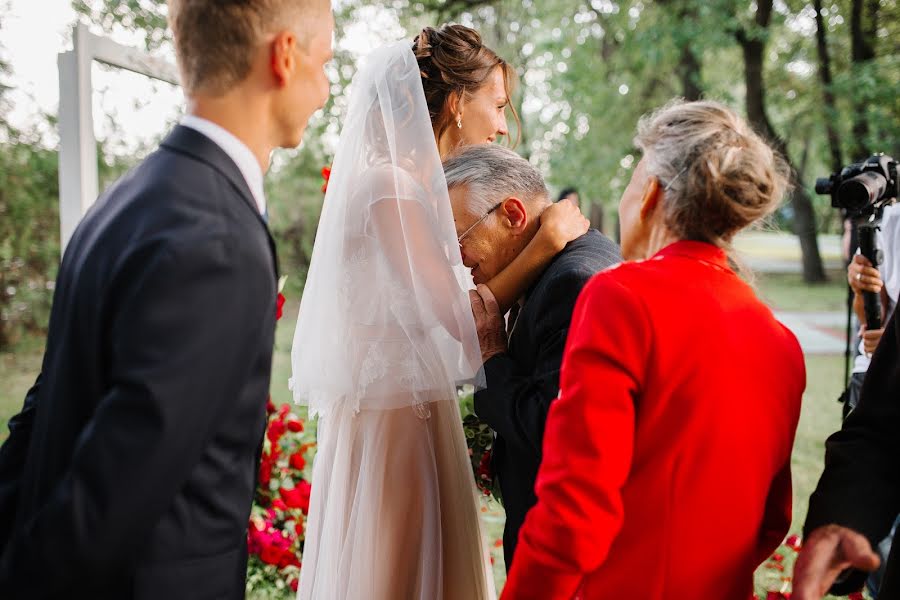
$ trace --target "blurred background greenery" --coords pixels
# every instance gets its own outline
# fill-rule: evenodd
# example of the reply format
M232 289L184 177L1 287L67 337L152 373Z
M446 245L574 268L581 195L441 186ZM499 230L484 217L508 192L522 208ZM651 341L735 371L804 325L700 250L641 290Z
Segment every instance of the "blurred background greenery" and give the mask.
M266 185L273 232L277 240L283 273L288 274L286 318L279 324L271 394L278 403L290 401L286 385L293 325L323 200L321 170L332 161L354 71L372 45L411 38L424 26L454 21L480 29L487 43L518 69L519 83L513 101L522 119L517 150L544 171L553 192L572 185L579 190L582 208L596 226L615 237L617 202L638 159L631 142L638 117L674 97L720 99L736 108L787 157L794 169L794 190L767 228L794 234L793 270L762 274L757 282L761 294L775 309L835 313L843 308L846 288L836 253L820 249L821 239L841 232L841 218L825 198L813 194L814 179L877 151L900 153L900 7L897 0L386 0L377 1L335 0L335 59L328 69L332 94L326 108L314 117L300 149L276 152ZM0 397L0 441L6 436L5 421L20 408L24 393L39 370L59 256L58 160L55 113L39 111L24 121L11 119L17 81L3 47L3 32L10 27L11 0L0 0ZM792 531L799 531L808 497L821 471L824 438L839 425L839 408L833 401L843 388L841 355L808 355L809 382L794 457L796 516ZM172 53L164 0L55 0L93 30L171 60ZM106 134L98 134L98 167L102 188L112 182L152 149L156 140L130 141L116 110L106 110L102 117ZM779 574L761 570L757 578L760 590L772 589ZM495 538L503 519L495 509L484 517ZM174 118L157 128L163 133Z
M636 159L631 140L638 117L675 96L719 98L739 109L784 152L795 168L795 190L774 221L775 227L795 232L801 241L802 275L808 283L826 278L815 233L838 232L841 220L825 199L810 192L815 178L879 149L894 154L900 150L900 9L896 0L474 0L376 1L339 0L335 3L337 55L329 70L333 91L327 107L313 119L301 149L276 153L267 181L272 222L285 272L290 273L293 292L301 288L322 202L320 169L330 163L347 101L347 89L358 61L372 44L412 37L424 25L454 21L479 28L487 42L518 69L520 83L513 100L522 118L518 151L543 169L554 191L572 185L580 191L582 207L607 234L616 231L615 207ZM55 139L43 132L55 130L55 115L41 114L26 123L9 123L9 93L15 85L0 41L0 350L9 349L24 336L41 333L45 327L59 253L57 160ZM139 42L150 52L172 59L164 0L75 0L68 9L95 32ZM122 131L98 140L101 186L110 183L149 151L154 143L121 144ZM10 0L0 0L0 36L9 22ZM118 112L110 109L103 117L115 128Z

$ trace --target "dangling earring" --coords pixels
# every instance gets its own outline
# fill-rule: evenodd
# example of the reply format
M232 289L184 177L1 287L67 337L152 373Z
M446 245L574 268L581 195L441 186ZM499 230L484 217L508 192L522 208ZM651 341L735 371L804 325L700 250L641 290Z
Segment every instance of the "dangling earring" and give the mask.
M457 122L457 126L460 130L462 127L461 117L458 117Z

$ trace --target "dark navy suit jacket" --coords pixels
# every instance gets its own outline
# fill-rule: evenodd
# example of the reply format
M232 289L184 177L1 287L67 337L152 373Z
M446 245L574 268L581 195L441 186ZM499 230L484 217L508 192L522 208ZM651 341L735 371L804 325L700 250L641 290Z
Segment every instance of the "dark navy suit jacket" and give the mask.
M9 423L10 435L0 450L0 595L4 598L181 599L244 598L247 555L246 528L256 482L257 462L265 427L275 320L277 267L273 242L239 169L221 148L200 133L179 125L155 152L98 199L76 230L65 252L58 276L41 373L19 412Z
M512 326L507 352L493 357L485 363L486 388L475 393L475 413L496 432L492 464L500 484L506 516L504 551L507 570L511 565L518 534L527 512L536 502L534 487L540 462L544 426L550 403L558 396L560 369L569 326L576 301L581 290L594 274L621 261L620 251L614 242L595 230L589 230L587 234L571 242L553 261L529 292Z

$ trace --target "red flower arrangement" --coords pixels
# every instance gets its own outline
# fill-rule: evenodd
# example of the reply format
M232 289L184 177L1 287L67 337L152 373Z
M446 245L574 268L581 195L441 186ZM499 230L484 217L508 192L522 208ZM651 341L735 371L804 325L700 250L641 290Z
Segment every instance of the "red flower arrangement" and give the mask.
M463 422L463 427L467 442L470 460L476 485L479 490L484 496L490 497L502 502L499 488L499 484L493 474L491 461L492 457L493 434L489 427L478 419L474 412L464 415Z
M311 486L304 476L308 454L315 446L305 440L302 420L290 412L290 405L286 404L277 409L270 401L268 408L269 417L259 469L258 485L248 528L248 547L250 558L248 573L248 591L257 587L297 589L305 534L305 523L309 508Z
M268 589L297 590L305 535L305 523L308 512L311 487L305 476L307 454L316 446L305 438L303 421L292 412L289 403L277 408L270 398L266 405L268 418L258 476L258 483L250 518L247 541L250 558L248 567L247 590ZM276 307L277 320L282 317L284 298L280 291L285 283L283 278L279 283L279 292Z

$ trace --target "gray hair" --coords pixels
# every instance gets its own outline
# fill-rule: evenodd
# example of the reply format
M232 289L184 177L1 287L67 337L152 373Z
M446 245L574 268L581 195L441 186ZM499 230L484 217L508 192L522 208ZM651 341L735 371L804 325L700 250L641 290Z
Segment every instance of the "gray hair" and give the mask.
M526 160L513 151L495 144L486 144L471 145L454 154L444 161L444 168L447 184L450 189L460 186L466 186L468 193L468 207L474 214L485 214L509 196L516 196L525 201L538 200L549 201L549 194L542 176L538 170Z
M787 189L789 173L786 162L746 122L725 105L710 100L689 102L677 99L640 119L634 144L644 155L648 175L657 177L665 191L664 212L666 224L682 238L712 243L727 249L735 233L774 211Z

